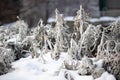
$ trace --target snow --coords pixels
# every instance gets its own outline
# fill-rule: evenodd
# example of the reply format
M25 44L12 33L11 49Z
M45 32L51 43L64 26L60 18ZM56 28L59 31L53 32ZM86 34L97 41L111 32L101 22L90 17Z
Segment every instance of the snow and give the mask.
M95 64L97 65L97 68L102 68L104 60L102 59L94 63Z
M13 22L11 23L2 25L5 27L12 27L17 24L15 23L17 22Z
M7 40L6 43L15 42L17 41L17 38L14 38Z
M91 75L89 76L82 76L78 75L76 71L69 70L63 69L61 69L61 65L62 65L64 60L68 57L67 53L61 53L60 59L56 61L52 59L50 55L52 53L50 52L49 52L43 56L45 60L45 63L42 63L40 60L40 58L36 58L32 59L31 56L30 56L26 58L21 58L21 59L17 61L12 63L12 68L13 66L14 70L4 75L0 76L0 80L66 80L66 78L64 78L64 72L66 71L70 73L72 77L74 77L75 80L94 80L92 76ZM106 72L104 73L103 73L101 77L95 80L115 80L114 76ZM95 63L101 65L102 61L103 60L97 62Z
M71 72L71 75L75 77L73 78L76 80L94 80L92 76L80 76L76 73L75 72Z
M67 21L73 21L74 17L72 16L67 16L69 17L65 17L64 20Z
M74 71L68 71L68 74L69 72L74 79L75 80L94 80L92 76L80 76ZM67 71L63 69L60 71L59 80L68 80L63 77L64 76L64 72Z
M48 19L48 20L46 21L50 23L55 22L55 18L52 18L52 17Z
M63 20L68 21L73 21L74 17L72 16L67 16L63 18L65 19ZM48 23L51 23L56 21L55 18L52 17L48 19Z
M90 18L89 20L90 22L94 22L107 21L111 21L120 20L120 17L114 17L106 16L102 16L104 17L96 18ZM63 20L68 21L74 21L74 17L72 16L67 16L63 18L65 19ZM50 23L55 22L55 18L52 17L48 19L48 23Z
M107 72L104 72L101 76L100 78L94 79L97 80L116 80L115 77Z
M0 76L0 80L40 80L38 79L43 80L49 80L47 79L52 80L57 80L56 78L58 77L54 76L54 73L58 70L61 65L63 61L62 62L62 57L61 60L55 61L51 59L50 54L48 54L44 56L46 60L46 63L44 64L39 61L39 58L33 59L29 56L30 57L25 58L21 58L21 59L17 61L12 63L12 67L16 70L14 71L2 76Z
M105 21L115 21L117 19L113 17L103 16L105 17L96 18L92 18L91 17L90 22L94 22Z

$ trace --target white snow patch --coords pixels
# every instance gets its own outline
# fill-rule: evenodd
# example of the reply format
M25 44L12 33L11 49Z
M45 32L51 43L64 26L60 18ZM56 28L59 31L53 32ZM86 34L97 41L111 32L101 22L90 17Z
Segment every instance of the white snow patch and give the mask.
M73 21L74 19L74 17L72 16L68 16L63 19L66 21Z
M90 22L94 22L107 21L111 21L120 20L120 17L114 17L106 16L102 16L104 17L96 18L90 18L89 20ZM67 16L63 18L65 19L63 20L68 21L74 21L74 17L72 16ZM48 18L48 22L51 23L56 21L55 18L51 17L52 18Z
M65 19L63 20L68 21L73 21L74 17L72 16L67 16L63 18ZM51 23L56 21L56 19L52 17L47 19L49 20L46 22Z
M100 78L94 79L97 80L116 80L115 77L107 72L104 72L101 76Z
M96 18L92 18L88 21L93 22L107 21L115 21L117 19L114 17L103 16L105 17Z
M93 63L96 64L98 68L102 68L104 60L102 59L96 62Z
M76 71L68 70L64 69L60 69L61 65L62 65L64 60L68 57L67 53L61 53L60 59L57 61L53 60L50 55L51 52L48 53L43 56L46 62L45 63L41 63L40 60L40 58L38 58L32 59L31 56L30 56L26 58L21 58L21 59L17 61L12 63L12 66L15 70L4 75L0 76L0 80L66 80L66 78L64 76L64 72L67 71L69 72L72 77L76 80L94 80L92 76L91 75L89 76L82 76L78 75ZM114 76L106 72L99 78L95 80L115 80ZM103 61L98 61L98 63L100 63Z
M55 22L55 18L51 17L52 18L48 18L47 22L50 23Z

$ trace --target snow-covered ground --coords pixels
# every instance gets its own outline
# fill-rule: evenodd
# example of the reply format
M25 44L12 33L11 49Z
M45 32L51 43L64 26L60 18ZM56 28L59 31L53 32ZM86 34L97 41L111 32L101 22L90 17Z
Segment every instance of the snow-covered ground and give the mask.
M74 17L72 16L71 16L64 17L64 20L67 21L73 21L74 19ZM56 18L51 17L49 18L48 18L47 22L50 23L57 21L54 19Z
M94 22L107 21L111 21L120 20L120 17L115 17L103 16L104 17L96 18L90 18L89 21L94 23ZM68 16L63 18L65 19L63 20L68 21L74 21L74 17L72 16ZM48 19L48 23L55 22L55 18L52 18L52 17Z
M13 71L1 76L0 75L0 80L68 80L63 77L64 70L65 71L67 70L65 69L61 69L61 66L63 62L66 58L67 57L67 53L62 53L59 60L57 61L53 60L50 55L50 53L48 53L44 55L45 63L41 62L40 58L36 58L32 59L31 56L29 56L26 58L21 58L21 59L17 61L12 63L12 67L15 69ZM74 78L76 80L93 80L93 77L91 76L81 76L77 74L77 72L70 70L68 70ZM103 73L101 77L96 79L94 80L110 80L116 80L113 75L110 74L106 72L104 73ZM98 62L95 64L100 64L98 65L100 68L100 65L102 61L102 60Z

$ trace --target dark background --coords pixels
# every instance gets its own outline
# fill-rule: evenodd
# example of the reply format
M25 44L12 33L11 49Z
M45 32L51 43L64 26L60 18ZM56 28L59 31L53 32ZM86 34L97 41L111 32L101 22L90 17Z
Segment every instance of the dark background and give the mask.
M13 22L17 20L17 16L21 16L19 17L24 20L28 23L30 27L35 26L35 25L39 20L41 18L43 19L45 23L47 23L47 19L55 16L54 10L56 9L54 8L58 8L59 11L65 15L63 16L72 16L76 15L76 11L78 10L80 5L82 5L86 12L88 12L90 17L96 17L107 16L111 16L116 17L120 15L120 0L0 0L0 23L1 25L4 24Z

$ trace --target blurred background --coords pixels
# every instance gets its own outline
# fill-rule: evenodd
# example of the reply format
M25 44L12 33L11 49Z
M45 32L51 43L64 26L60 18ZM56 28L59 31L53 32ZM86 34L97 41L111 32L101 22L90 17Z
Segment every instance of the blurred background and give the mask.
M0 0L0 25L4 24L9 23L15 22L17 19L18 21L17 16L21 16L19 17L24 20L28 23L30 27L36 26L36 25L41 17L43 19L45 23L50 22L50 20L52 17L53 19L55 15L54 10L57 8L65 17L74 16L76 15L76 11L78 10L80 5L82 5L86 12L90 14L88 15L92 18L99 18L104 16L115 17L119 17L120 15L120 0ZM109 21L109 18L108 19Z

